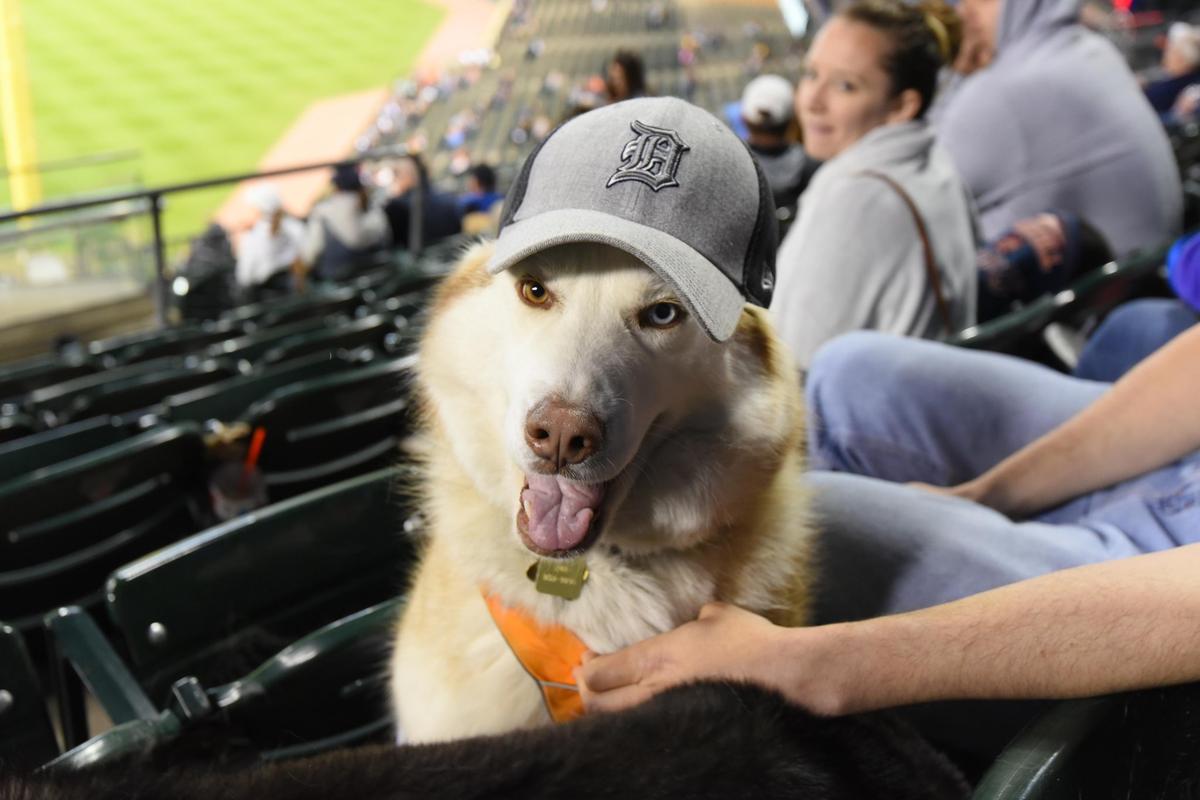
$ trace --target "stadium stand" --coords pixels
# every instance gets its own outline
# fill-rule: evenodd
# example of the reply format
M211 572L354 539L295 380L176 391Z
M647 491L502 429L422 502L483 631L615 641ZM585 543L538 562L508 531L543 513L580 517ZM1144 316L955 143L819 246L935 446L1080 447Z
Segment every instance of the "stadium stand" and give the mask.
M59 752L42 697L52 681L68 752L57 764L70 767L153 748L213 723L229 737L245 737L264 758L286 758L389 735L379 674L381 646L402 599L397 599L421 524L407 499L397 494L404 468L395 468L413 415L408 390L415 340L430 291L469 240L457 237L412 255L393 252L346 284L271 303L197 306L182 325L87 342L79 352L0 365L0 615L0 722L0 760L21 766L45 763ZM602 14L580 0L541 0L510 19L489 65L450 68L436 83L405 82L360 144L361 150L425 140L432 172L446 189L456 187L464 164L496 164L502 188L548 129L591 101L589 80L619 46L641 53L654 92L684 95L719 115L757 71L795 73L799 53L774 6L666 3L663 23L650 26L643 4L611 2ZM1144 711L1162 694L1063 704L1011 746L979 785L979 800L1067 796L1072 786L1117 786L1108 756L1130 746L1135 734L1102 726L1140 702L1143 716L1181 725L1165 704ZM1069 362L1045 334L1054 323L1085 332L1123 299L1162 292L1163 247L1110 264L1005 316L949 337L959 346L1019 354L1061 368ZM216 526L206 484L216 465L242 455L248 433L266 431L257 465L265 480L271 505ZM1200 127L1172 132L1189 200L1188 227L1200 224ZM117 726L92 742L82 703L85 684ZM1126 52L1149 58L1146 42L1156 29L1146 28L1124 43ZM1194 709L1194 693L1184 688L1178 708ZM43 625L53 646L42 654Z

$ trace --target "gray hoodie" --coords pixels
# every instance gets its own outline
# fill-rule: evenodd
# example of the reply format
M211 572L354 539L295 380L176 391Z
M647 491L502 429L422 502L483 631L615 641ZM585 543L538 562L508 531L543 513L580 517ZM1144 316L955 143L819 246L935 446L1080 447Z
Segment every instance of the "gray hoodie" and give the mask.
M949 100L938 122L938 134L975 197L986 238L993 239L1018 220L1050 209L1077 213L1099 229L1118 255L1160 243L1178 232L1182 219L1182 188L1166 135L1121 55L1107 40L1078 24L1078 0L1003 0L994 62L966 80Z
M819 345L842 333L865 328L931 339L945 333L927 273L924 252L911 211L893 188L865 171L880 172L895 180L913 200L927 229L954 331L974 323L977 291L975 219L968 194L946 153L934 143L934 135L924 121L882 125L820 167L801 199L798 218L780 245L777 260L777 282L770 309L775 326L799 365L806 369Z

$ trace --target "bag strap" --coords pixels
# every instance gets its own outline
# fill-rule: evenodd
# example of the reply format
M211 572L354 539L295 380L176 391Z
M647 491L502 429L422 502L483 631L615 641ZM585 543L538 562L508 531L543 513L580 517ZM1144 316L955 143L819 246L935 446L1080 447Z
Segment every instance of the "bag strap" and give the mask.
M912 215L922 245L927 276L934 293L937 309L947 335L954 332L948 306L942 290L940 273L937 267L926 225L914 201L898 182L884 173L873 170L863 170L860 174L876 178L887 184L898 194Z

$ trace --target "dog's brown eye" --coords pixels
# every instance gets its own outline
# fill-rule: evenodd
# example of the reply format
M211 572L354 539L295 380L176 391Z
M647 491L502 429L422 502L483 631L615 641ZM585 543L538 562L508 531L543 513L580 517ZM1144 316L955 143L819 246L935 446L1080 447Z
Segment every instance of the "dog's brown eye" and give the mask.
M663 301L649 306L643 310L640 316L642 326L663 329L670 328L681 322L684 316L684 309L676 303Z
M519 289L522 298L527 304L538 306L545 305L550 297L549 293L541 284L534 280L529 278L525 278L520 282Z

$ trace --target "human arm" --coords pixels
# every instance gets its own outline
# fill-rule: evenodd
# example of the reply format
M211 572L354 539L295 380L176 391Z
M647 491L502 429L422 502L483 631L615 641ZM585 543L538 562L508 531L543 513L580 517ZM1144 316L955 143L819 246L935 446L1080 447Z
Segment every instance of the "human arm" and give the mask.
M576 673L588 710L614 710L636 704L672 685L707 678L741 679L766 685L816 713L835 715L935 700L1081 697L1200 679L1200 583L1200 544L1183 548L1061 571L919 611L855 622L803 628L781 628L749 612L718 603L704 607L700 619L616 653L589 659Z
M1074 417L1000 462L977 478L944 491L979 502L1014 517L1022 517L1163 466L1200 449L1200 418L1195 399L1200 396L1200 325L1185 331L1122 377L1111 389Z

